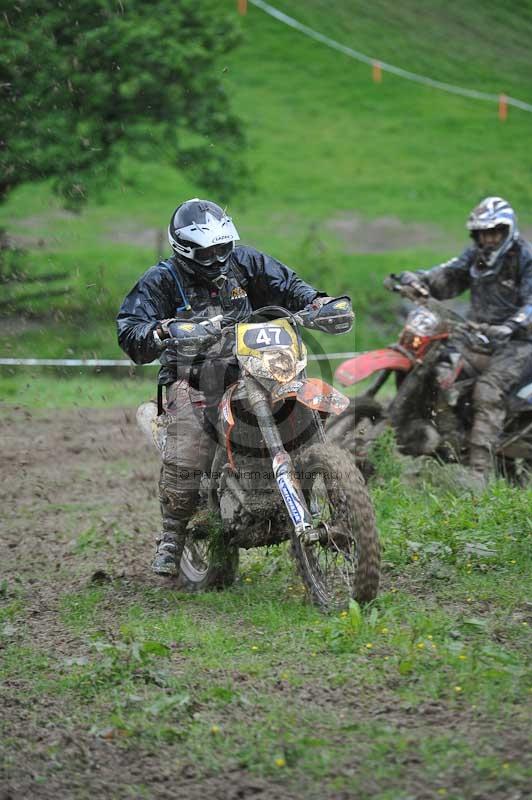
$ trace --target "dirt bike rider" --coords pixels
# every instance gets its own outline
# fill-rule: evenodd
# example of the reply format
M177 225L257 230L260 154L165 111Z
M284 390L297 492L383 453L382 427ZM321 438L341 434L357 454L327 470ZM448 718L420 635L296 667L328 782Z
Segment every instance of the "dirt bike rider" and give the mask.
M167 434L163 448L159 492L162 516L162 533L157 539L157 547L152 569L162 575L177 575L188 523L197 505L201 473L210 466L210 438L202 421L206 403L205 384L218 391L218 400L223 390L223 367L213 366L206 360L201 368L178 362L172 348L161 351L160 342L171 335L172 320L192 318L210 319L223 317L224 324L245 320L252 310L268 305L278 305L295 312L310 305L317 310L331 298L306 283L284 264L250 246L234 246L240 238L230 216L214 202L194 198L179 205L172 215L168 230L168 238L173 251L173 256L148 269L125 298L117 318L118 340L121 347L136 364L148 363L160 357L159 386L166 387Z
M469 444L469 466L481 482L486 481L493 463L492 454L504 425L506 413L505 397L517 382L525 367L532 359L532 246L518 234L516 214L507 201L499 197L487 197L472 210L466 223L474 244L465 249L461 255L428 270L400 273L400 282L420 291L428 289L431 295L440 300L451 298L469 289L471 304L468 316L496 346L476 382L473 392L473 407L474 415Z

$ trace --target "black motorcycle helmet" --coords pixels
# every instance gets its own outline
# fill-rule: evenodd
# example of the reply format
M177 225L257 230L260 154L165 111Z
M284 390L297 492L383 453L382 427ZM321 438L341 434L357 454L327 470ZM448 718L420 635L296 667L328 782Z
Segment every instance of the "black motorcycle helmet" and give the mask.
M199 277L215 278L220 275L221 266L226 262L240 237L231 219L220 206L211 201L194 198L179 205L172 215L168 230L169 241L175 253L187 261L192 271Z

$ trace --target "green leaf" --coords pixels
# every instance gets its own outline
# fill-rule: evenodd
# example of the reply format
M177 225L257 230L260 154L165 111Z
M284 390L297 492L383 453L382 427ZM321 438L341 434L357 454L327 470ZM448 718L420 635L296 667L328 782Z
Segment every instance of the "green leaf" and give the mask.
M398 668L400 675L405 675L409 674L413 671L414 667L414 661L411 659L404 659L399 662Z
M359 604L355 600L351 599L349 603L348 616L350 627L354 630L359 630L363 622L363 618L361 609Z
M378 622L379 618L379 613L377 608L373 607L368 618L368 624L371 628L375 628Z
M478 630L484 630L487 626L487 620L477 617L470 617L462 621L462 626L466 626Z
M180 707L188 705L191 697L187 694L177 694L175 695L164 695L160 697L146 709L148 713L154 716L157 716L167 710L176 707Z
M195 182L227 199L247 174L241 155L244 142L242 124L232 111L222 76L221 56L233 49L238 39L237 16L214 0L174 3L163 0L144 3L140 0L119 3L121 13L110 13L110 3L41 3L34 0L11 5L8 22L9 36L4 36L1 58L3 98L0 108L0 127L2 134L0 200L19 184L52 177L54 189L68 208L77 209L87 201L89 187L102 188L119 169L118 151L126 147L129 155L142 159L165 156L170 163L179 162ZM186 133L192 134L193 145L183 140ZM179 35L168 35L168 31L179 31ZM210 146L215 137L217 146Z
M171 653L171 649L166 645L160 642L153 640L145 640L140 646L140 656L149 656L168 657Z

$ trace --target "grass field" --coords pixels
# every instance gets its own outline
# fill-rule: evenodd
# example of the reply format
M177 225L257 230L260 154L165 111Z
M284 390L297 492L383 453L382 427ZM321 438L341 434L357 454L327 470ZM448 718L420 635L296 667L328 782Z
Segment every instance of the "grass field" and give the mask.
M530 549L532 492L498 483L476 497L459 485L452 472L427 464L420 470L396 459L388 446L378 455L381 478L371 486L383 548L383 574L379 598L362 610L355 604L338 615L324 616L306 602L286 546L243 553L237 583L223 592L190 595L175 591L172 582L153 576L148 569L157 517L157 455L142 444L130 410L64 409L61 414L6 408L2 429L5 456L0 473L6 526L0 541L0 691L3 713L0 753L0 787L13 798L165 798L235 797L289 800L435 800L444 797L454 800L525 800L529 795L532 773L527 744L530 718Z
M468 211L483 194L502 193L514 203L525 227L532 225L530 134L532 115L512 108L505 124L498 121L496 105L457 97L386 74L381 85L372 83L370 68L311 40L251 6L242 21L242 45L226 60L224 76L235 106L246 122L249 143L248 158L256 189L229 202L243 240L271 252L332 293L351 292L360 313L358 333L361 346L372 345L380 336L368 320L378 310L385 317L392 305L380 287L383 275L408 266L425 266L452 255L466 242L464 224ZM124 158L121 178L77 217L62 211L45 184L20 187L0 210L0 223L28 249L22 269L33 278L48 272L68 273L49 286L68 290L63 297L44 296L16 306L34 322L21 333L3 327L3 350L15 354L64 356L67 350L106 357L118 355L113 319L121 299L141 272L166 250L164 231L171 211L180 199L202 192L173 169L157 163L136 163ZM411 70L477 89L513 93L525 100L532 100L532 78L526 64L532 22L529 2L502 13L500 3L489 2L481 12L469 2L449 15L446 4L433 2L419 15L416 3L394 4L386 0L370 5L348 0L324 12L325 2L304 2L279 2L279 8L345 44ZM38 283L8 287L10 300L48 287Z

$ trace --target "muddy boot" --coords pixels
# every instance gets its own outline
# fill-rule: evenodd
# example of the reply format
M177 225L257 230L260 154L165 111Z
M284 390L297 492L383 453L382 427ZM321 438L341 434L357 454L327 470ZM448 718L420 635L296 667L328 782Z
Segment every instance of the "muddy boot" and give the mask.
M179 573L179 565L185 542L186 534L185 532L186 524L167 515L163 515L163 531L156 541L157 549L152 564L152 570L157 574L175 576Z
M489 448L478 445L470 444L469 463L471 479L471 487L481 491L487 487L492 466L492 458Z

